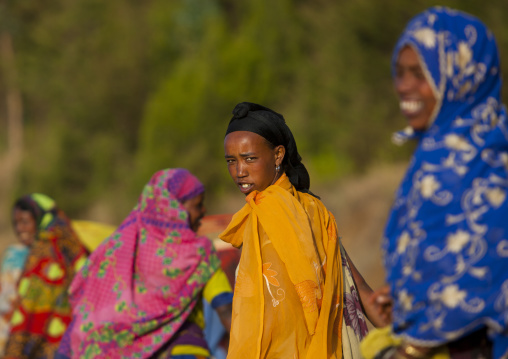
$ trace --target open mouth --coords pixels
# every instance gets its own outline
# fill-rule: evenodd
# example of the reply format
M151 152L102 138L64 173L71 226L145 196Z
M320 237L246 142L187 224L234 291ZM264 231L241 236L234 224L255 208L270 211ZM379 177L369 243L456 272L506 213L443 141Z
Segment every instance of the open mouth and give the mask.
M254 185L253 184L243 183L238 183L238 186L241 192L246 193L250 192L252 189Z
M399 105L401 110L403 114L407 116L411 116L419 113L423 108L423 103L422 101L412 100L402 100Z

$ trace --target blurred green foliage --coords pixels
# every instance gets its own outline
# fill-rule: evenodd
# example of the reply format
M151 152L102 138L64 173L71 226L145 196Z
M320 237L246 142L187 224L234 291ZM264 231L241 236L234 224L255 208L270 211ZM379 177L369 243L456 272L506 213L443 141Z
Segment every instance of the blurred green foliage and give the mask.
M142 186L156 170L168 167L187 167L204 181L213 199L231 187L223 157L223 136L234 105L242 101L259 102L283 114L294 134L314 184L364 170L374 163L407 159L410 149L394 147L390 142L391 133L404 126L393 91L390 72L391 50L409 18L431 5L446 5L467 11L483 19L496 35L505 69L508 56L508 26L504 18L507 9L506 0L492 0L487 3L471 0L431 2L427 0L355 1L305 0L149 0L141 2L126 0L62 0L29 2L5 0L0 3L0 31L12 34L24 105L25 147L23 164L12 199L21 193L38 191L50 194L72 215L80 215L97 200L109 201L118 206L118 221L129 209L119 203L134 204ZM0 77L0 125L5 128L5 82ZM6 139L0 136L0 150L4 151Z

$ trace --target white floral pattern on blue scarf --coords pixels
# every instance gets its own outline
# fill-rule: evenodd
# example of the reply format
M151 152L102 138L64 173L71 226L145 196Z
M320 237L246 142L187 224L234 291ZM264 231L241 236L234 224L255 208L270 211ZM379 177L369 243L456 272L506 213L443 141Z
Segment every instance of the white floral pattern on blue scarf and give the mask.
M419 143L397 194L385 232L384 245L387 279L395 299L393 331L408 341L422 345L433 346L454 340L485 326L491 329L495 357L501 357L508 347L508 135L506 111L500 100L501 81L497 48L493 35L477 18L448 8L436 7L418 15L410 21L394 50L393 69L399 53L404 46L410 45L419 55L423 70L436 96L438 108L427 131L416 133L408 130L397 135L398 140L413 137L418 138Z

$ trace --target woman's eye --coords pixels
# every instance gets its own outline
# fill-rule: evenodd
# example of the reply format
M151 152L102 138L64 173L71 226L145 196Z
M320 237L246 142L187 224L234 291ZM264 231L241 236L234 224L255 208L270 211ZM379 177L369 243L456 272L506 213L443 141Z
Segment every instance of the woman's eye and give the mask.
M247 156L246 161L251 162L255 160L255 157L248 157Z
M226 163L229 164L233 162L235 160L231 159L226 159Z
M425 77L423 71L419 70L415 70L413 73L416 78L420 80L425 79Z

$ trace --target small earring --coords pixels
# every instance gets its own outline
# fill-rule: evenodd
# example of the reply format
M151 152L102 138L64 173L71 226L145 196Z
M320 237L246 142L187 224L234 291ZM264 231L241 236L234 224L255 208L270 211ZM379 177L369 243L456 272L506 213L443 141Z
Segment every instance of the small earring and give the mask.
M280 167L278 164L276 167L276 168L277 173L280 169Z

